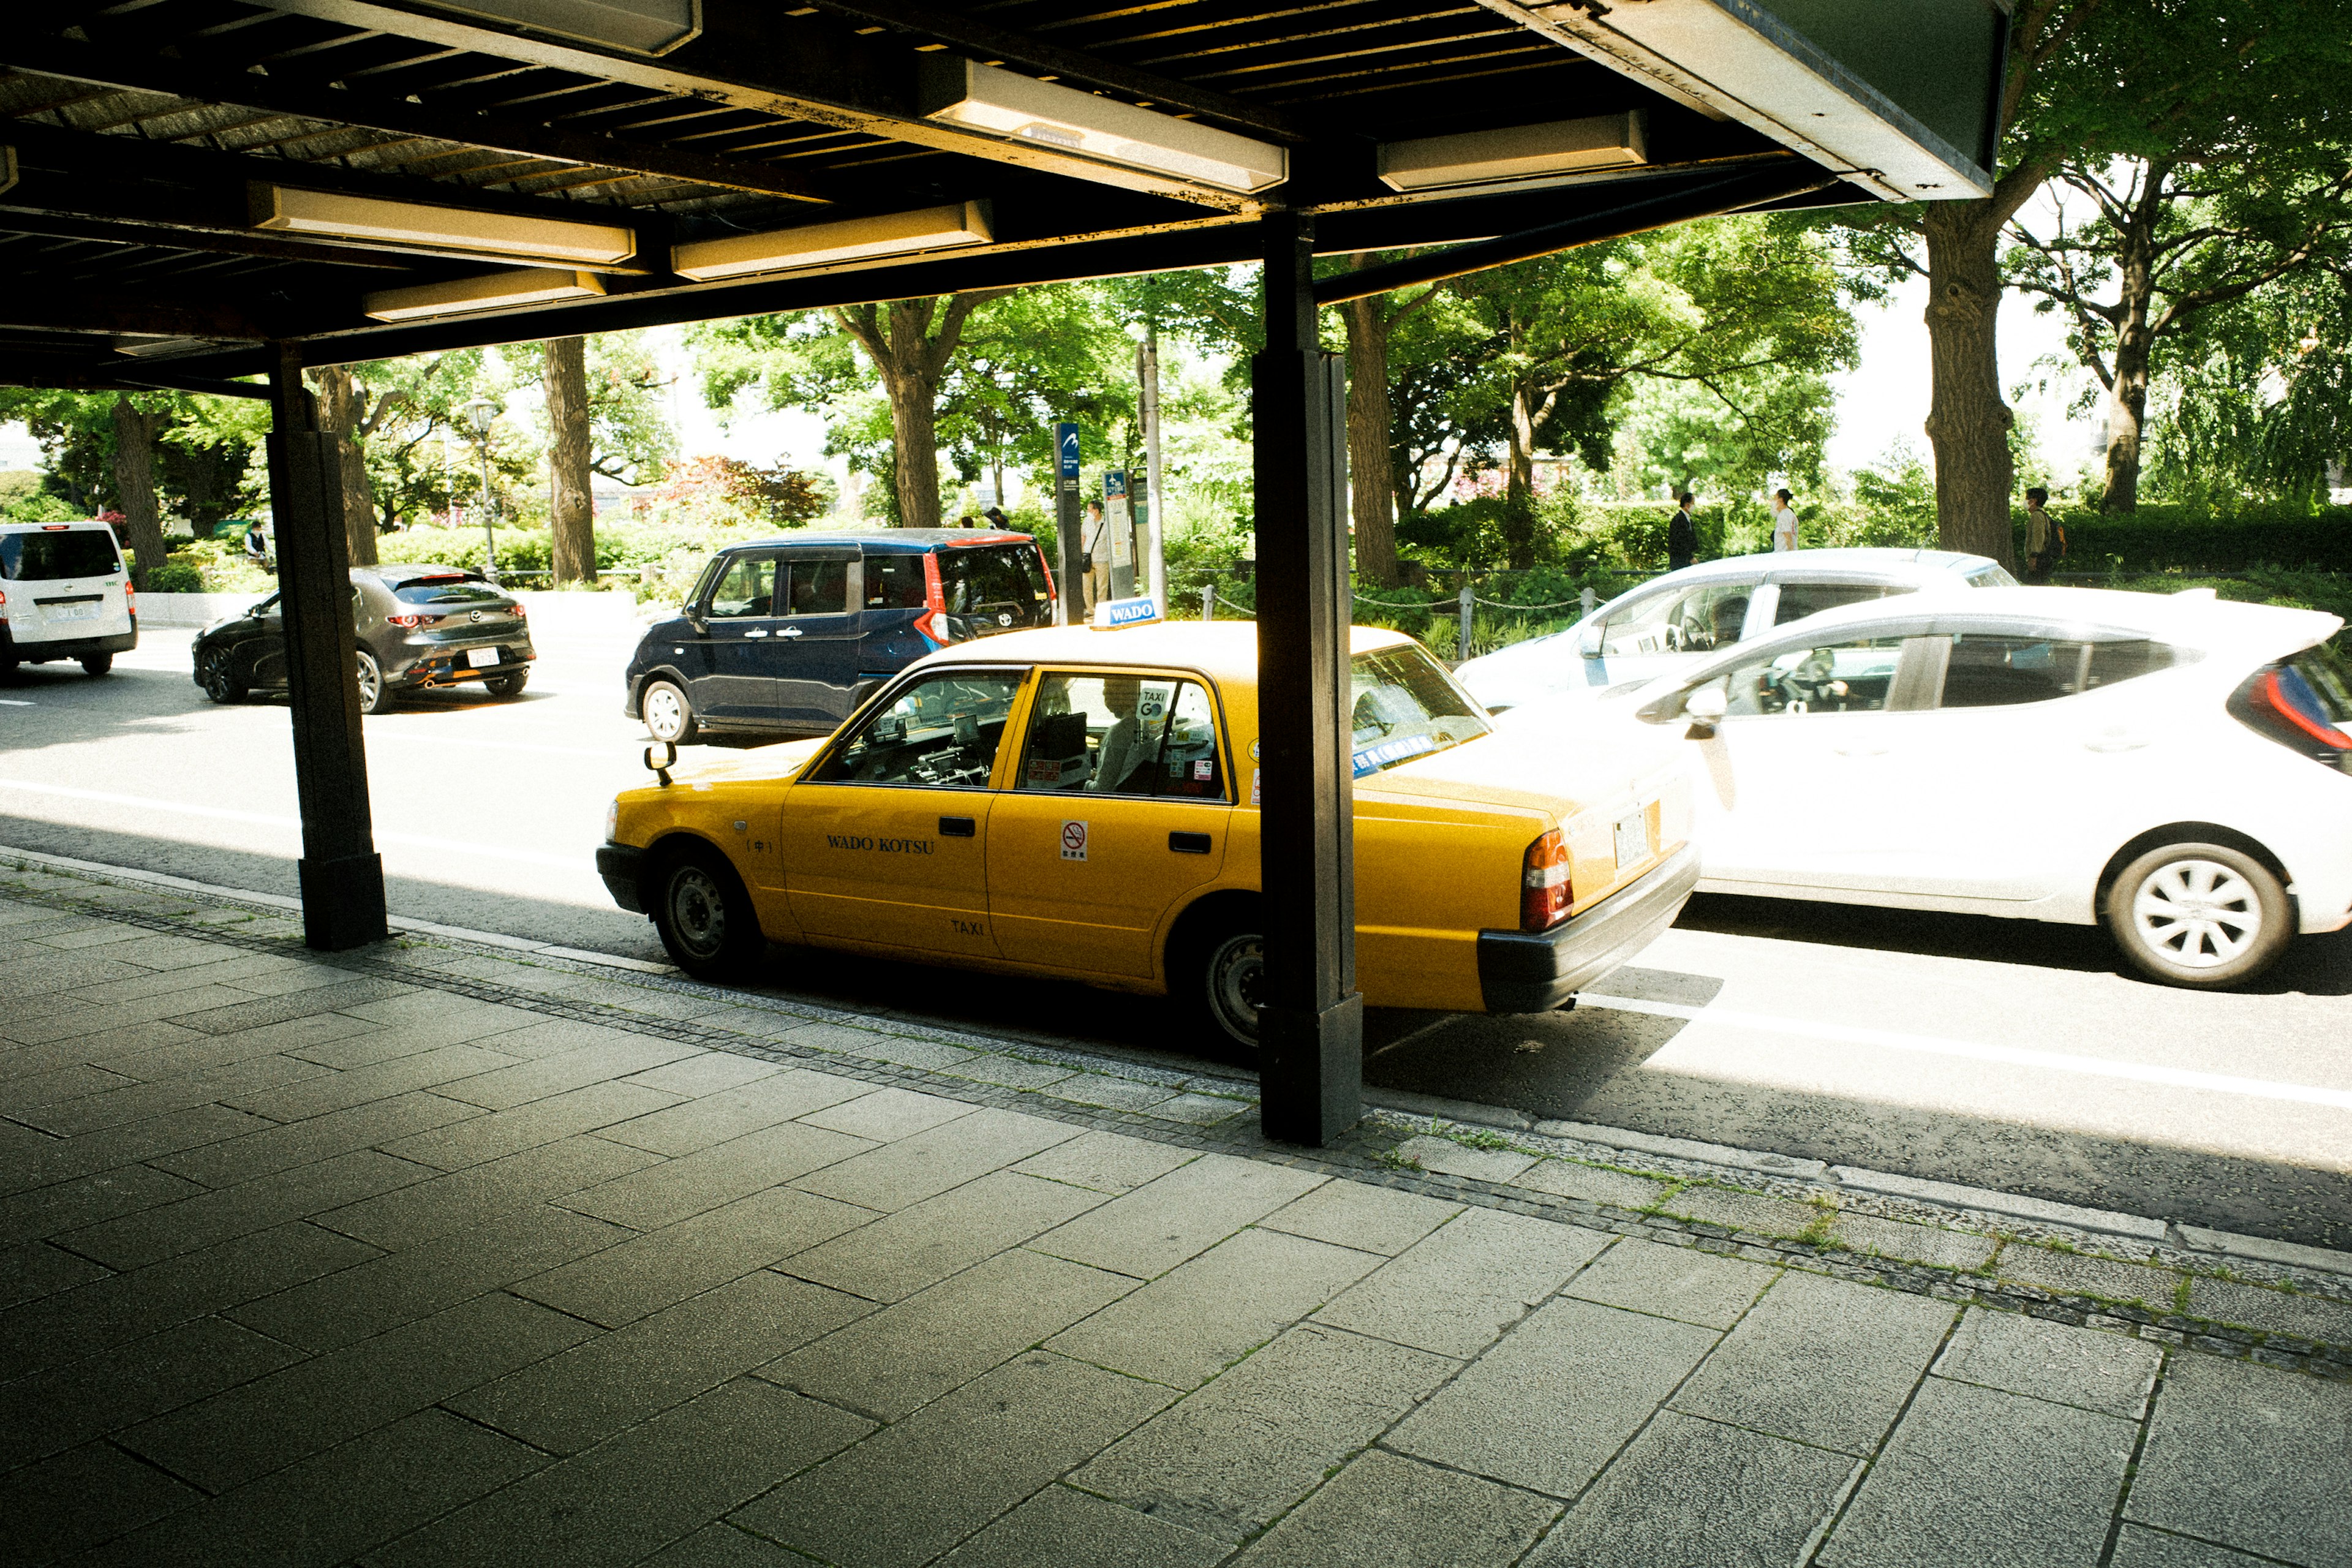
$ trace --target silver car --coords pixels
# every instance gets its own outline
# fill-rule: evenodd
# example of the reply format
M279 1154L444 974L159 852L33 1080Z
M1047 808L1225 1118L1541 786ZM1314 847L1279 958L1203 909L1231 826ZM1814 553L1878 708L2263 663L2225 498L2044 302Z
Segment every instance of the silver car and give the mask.
M1705 563L1662 575L1611 600L1565 631L1519 643L1461 665L1455 675L1492 712L1548 700L1586 695L1675 672L1734 644L1825 609L1885 597L1948 587L2016 586L2015 578L1989 557L1934 550L1883 548L1840 548L1750 555Z

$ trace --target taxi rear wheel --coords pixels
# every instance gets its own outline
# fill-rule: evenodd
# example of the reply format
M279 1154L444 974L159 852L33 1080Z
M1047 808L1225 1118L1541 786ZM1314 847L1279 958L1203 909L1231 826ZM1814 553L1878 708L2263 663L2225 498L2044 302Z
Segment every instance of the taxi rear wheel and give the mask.
M2237 849L2210 843L2177 843L2158 847L2134 859L2116 879L2106 900L2105 918L2110 932L2132 965L2158 982L2189 988L2220 989L2250 980L2275 962L2293 933L2290 899L2277 877L2259 861Z
M1254 1051L1258 1046L1259 1016L1265 968L1263 934L1228 926L1212 931L1194 946L1187 985L1191 1010L1236 1045Z
M743 978L754 969L765 945L753 909L739 878L721 858L709 850L688 850L662 868L650 906L666 950L683 971L700 980L727 981Z

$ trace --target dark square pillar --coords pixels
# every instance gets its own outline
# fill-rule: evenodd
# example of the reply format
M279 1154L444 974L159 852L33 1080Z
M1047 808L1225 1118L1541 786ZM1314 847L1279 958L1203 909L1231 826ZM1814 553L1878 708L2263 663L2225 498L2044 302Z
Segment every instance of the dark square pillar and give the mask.
M382 864L374 847L358 696L348 542L344 530L340 458L334 436L318 430L315 408L294 356L282 354L271 378L274 426L268 444L273 532L277 550L303 850L299 868L307 946L322 951L346 951L388 935Z
M1349 702L1348 540L1334 445L1344 437L1332 392L1339 379L1318 344L1311 266L1312 218L1278 212L1264 218L1265 348L1253 362L1261 765L1261 873L1265 919L1266 968L1260 1016L1261 1123L1269 1137L1314 1146L1329 1142L1361 1118L1361 1000L1355 984Z

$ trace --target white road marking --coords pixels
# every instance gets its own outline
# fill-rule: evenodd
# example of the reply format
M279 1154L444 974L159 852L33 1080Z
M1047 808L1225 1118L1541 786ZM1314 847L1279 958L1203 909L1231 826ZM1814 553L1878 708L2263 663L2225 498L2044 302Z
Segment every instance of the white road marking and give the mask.
M0 705L29 707L36 706L34 702L18 700L0 700Z
M1915 1054L1975 1060L2352 1110L2352 1091L2055 1052L1950 1039L1745 1012L1583 993L1578 996L1579 1005L1724 1026L1791 1037L1865 1046Z
M618 757L630 762L637 760L628 754L628 748L597 749L536 744L528 742L492 741L454 736L399 733L380 743L394 750L412 745L444 745L546 754L612 759Z
M188 816L204 817L283 828L299 834L301 824L298 818L207 805L160 800L61 785L0 778L0 788ZM379 844L403 846L583 872L593 871L593 851L585 848L576 855L562 855L470 843L439 837L379 829L373 836Z

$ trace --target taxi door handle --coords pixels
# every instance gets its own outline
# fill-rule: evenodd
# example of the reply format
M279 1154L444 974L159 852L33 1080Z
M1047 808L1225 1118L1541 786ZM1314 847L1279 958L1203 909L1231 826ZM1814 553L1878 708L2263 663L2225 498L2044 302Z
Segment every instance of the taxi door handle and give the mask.
M944 816L939 817L939 832L943 837L971 838L976 837L976 819L969 816Z
M1205 855L1212 852L1213 841L1208 833L1174 831L1169 835L1169 848L1175 853Z

